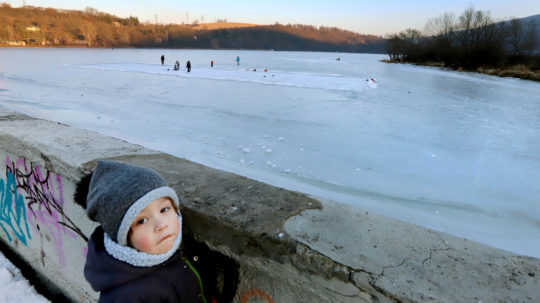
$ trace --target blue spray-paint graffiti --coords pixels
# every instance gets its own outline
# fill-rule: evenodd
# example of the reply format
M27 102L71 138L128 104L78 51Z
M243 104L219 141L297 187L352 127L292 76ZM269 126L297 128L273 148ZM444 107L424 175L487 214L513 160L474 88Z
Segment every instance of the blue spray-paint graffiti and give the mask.
M25 245L27 245L27 238L31 240L31 237L27 221L26 211L26 207L24 203L24 199L22 195L18 193L14 175L10 171L6 171L7 180L0 179L0 226L5 233L9 241L11 242L12 238L6 227L9 227L18 239Z
M73 221L66 214L64 208L64 196L62 176L46 170L42 170L40 166L27 161L23 158L19 158L15 161L11 161L8 155L6 158L6 172L14 176L15 187L23 193L26 201L28 224L42 235L40 226L48 226L48 234L58 254L59 264L63 266L67 264L66 257L64 250L64 235L75 238L79 235L87 242L86 237Z

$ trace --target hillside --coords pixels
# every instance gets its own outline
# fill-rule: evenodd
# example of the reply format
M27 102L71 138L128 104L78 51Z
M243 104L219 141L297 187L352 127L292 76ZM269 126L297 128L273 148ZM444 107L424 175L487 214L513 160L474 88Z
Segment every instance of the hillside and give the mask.
M236 28L255 27L260 25L254 24L245 23L223 22L215 22L213 23L202 23L192 26L193 29L198 30L208 30L227 29Z
M0 46L61 47L134 47L228 49L264 49L310 51L384 52L385 40L376 36L360 34L332 27L316 27L308 25L260 25L222 22L199 24L142 24L136 17L122 18L89 8L84 11L66 10L36 7L13 8L4 3L0 7Z
M523 24L527 24L532 21L533 22L534 22L536 29L536 34L537 50L539 50L540 52L540 14L536 14L538 15L535 15L527 17L520 19L521 20Z

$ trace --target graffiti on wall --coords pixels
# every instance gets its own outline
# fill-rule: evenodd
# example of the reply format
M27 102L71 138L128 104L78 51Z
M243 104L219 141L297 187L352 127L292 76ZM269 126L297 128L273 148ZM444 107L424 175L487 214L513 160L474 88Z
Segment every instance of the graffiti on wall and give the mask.
M39 232L40 228L40 224L48 227L53 243L58 255L60 265L66 265L64 250L63 236L66 235L72 238L80 237L86 241L89 241L82 232L64 212L64 199L62 178L59 174L55 174L48 171L43 172L40 166L29 163L23 158L19 158L14 162L8 156L6 159L6 177L12 176L15 186L14 192L23 194L27 209L25 218L23 218L27 233L29 238L28 227L28 223ZM17 205L14 205L17 214ZM11 204L5 207L10 208ZM19 221L19 225L23 224Z
M31 238L26 215L26 208L24 203L24 199L17 189L14 175L10 171L6 171L6 180L0 178L0 226L10 242L12 241L12 237L8 229L8 227L18 240L25 245L28 245L27 239L31 239Z
M260 299L265 301L268 303L275 303L275 301L265 292L259 289L255 288L246 291L241 297L241 302L243 303L247 303L253 298Z

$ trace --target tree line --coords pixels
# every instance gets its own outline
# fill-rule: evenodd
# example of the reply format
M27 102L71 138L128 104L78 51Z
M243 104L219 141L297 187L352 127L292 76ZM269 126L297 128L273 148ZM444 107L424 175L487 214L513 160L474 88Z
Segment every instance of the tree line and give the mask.
M284 25L277 23L273 25L209 30L198 29L197 24L153 24L140 22L137 17L122 18L90 8L80 11L25 6L21 8L14 8L4 2L0 7L0 44L6 45L21 42L26 46L69 46L92 47L139 47L172 48L223 48L333 51L364 52L384 52L384 38L360 34L332 27L316 27L308 25Z
M519 64L524 64L535 70L540 70L540 54L537 27L534 18L525 23L519 19L513 19L509 21L495 22L488 11L476 10L470 6L458 17L450 13L446 13L427 22L424 33L414 29L408 29L388 37L386 51L392 61L419 63L438 63L448 67L455 68L475 69L481 67L500 67Z

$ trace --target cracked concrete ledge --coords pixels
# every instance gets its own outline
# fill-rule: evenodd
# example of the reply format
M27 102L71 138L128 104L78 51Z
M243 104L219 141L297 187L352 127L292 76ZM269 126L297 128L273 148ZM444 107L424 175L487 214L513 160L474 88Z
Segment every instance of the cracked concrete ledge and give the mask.
M0 158L23 158L25 164L41 165L49 172L65 177L62 181L64 198L62 222L70 218L87 237L96 225L86 218L83 210L71 200L75 182L95 165L96 160L105 158L155 168L183 198L184 233L235 259L240 265L240 283L235 302L244 302L330 302L540 302L540 260L520 256L388 218L367 213L359 209L275 187L230 173L210 168L120 140L53 122L29 118L0 108ZM94 302L98 298L82 277L86 242L80 237L64 237L63 252L59 252L58 243L51 243L51 235L58 236L54 228L41 224L26 246L8 240L4 234L0 237L39 271L48 276L76 302Z
M95 132L73 128L63 124L44 120L27 118L26 116L13 115L3 116L0 111L0 140L3 151L27 158L35 158L34 154L40 154L40 159L35 161L48 169L54 167L54 171L69 176L73 181L79 178L81 174L71 174L71 167L77 167L84 163L94 159L130 154L155 154L159 152L118 139L101 135ZM7 117L10 119L1 119Z
M323 201L323 210L308 210L288 220L285 225L285 230L295 239L332 260L347 267L353 273L352 279L359 288L366 289L370 287L397 302L540 302L540 259L520 256L484 245L385 217L369 213L347 205Z

